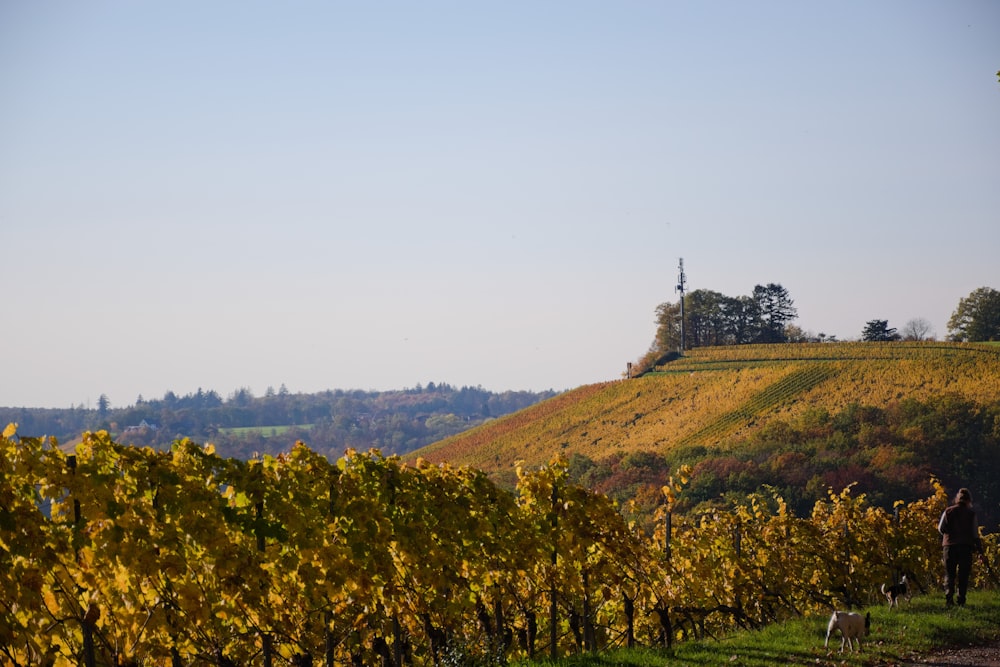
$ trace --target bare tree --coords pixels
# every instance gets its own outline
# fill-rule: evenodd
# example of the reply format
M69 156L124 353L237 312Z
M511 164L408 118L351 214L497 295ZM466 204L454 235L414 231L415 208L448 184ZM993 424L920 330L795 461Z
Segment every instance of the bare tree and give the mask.
M925 319L921 317L917 317L909 320L904 326L901 333L904 340L911 341L934 340L935 336L931 324Z

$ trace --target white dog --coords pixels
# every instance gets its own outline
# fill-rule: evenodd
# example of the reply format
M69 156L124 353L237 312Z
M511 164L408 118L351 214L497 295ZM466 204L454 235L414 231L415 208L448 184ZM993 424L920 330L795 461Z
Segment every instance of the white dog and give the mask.
M839 611L834 611L830 619L824 646L828 648L829 638L838 628L842 636L840 651L843 652L845 643L854 651L854 642L856 642L859 652L861 647L860 642L860 637L870 635L870 612L863 616L858 613Z

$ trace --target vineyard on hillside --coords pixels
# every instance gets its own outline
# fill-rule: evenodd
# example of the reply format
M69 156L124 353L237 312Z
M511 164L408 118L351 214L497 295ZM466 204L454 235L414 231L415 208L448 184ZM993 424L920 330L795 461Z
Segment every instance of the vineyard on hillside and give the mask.
M218 457L212 448L181 439L166 451L120 445L103 432L87 434L71 456L47 439L19 437L12 424L0 440L0 654L9 665L249 665L495 665L513 657L558 656L619 646L664 646L801 615L827 616L830 609L875 603L878 586L905 573L919 590L933 591L941 568L934 525L948 498L940 485L925 499L884 511L847 487L817 503L808 517L795 517L779 495L757 495L729 509L675 517L673 509L688 490L686 468L663 487L654 530L645 533L608 499L569 482L565 459L531 470L518 468L516 489L507 491L476 470L351 451L333 463L300 443L288 453L245 461ZM986 537L990 560L998 557L997 535Z
M684 446L714 447L725 441L747 436L777 419L789 419L818 408L833 413L851 405L882 406L906 399L923 400L952 395L976 402L994 402L1000 394L1000 348L990 344L871 342L728 346L695 349L641 377L581 387L523 411L431 445L412 454L432 460L472 466L488 471L500 479L511 481L516 461L542 466L554 456L576 453L594 459L640 451L666 452Z

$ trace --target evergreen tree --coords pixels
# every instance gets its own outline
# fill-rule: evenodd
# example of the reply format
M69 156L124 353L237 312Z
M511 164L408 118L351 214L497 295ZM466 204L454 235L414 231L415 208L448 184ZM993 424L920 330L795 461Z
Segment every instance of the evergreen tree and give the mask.
M758 328L755 342L762 343L775 343L786 342L785 331L785 326L795 319L797 312L787 290L779 284L770 283L765 286L758 285L754 288L753 299L756 309Z
M895 328L888 327L888 320L879 320L875 319L867 322L862 334L862 340L868 342L891 341L899 340L900 337Z

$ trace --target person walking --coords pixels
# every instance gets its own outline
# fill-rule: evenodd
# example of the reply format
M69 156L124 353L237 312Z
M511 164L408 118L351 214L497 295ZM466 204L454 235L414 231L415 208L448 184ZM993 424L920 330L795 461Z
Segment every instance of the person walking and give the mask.
M954 504L945 509L940 518L938 529L942 536L943 560L945 568L946 605L950 607L956 602L960 607L965 604L974 553L982 553L982 545L975 511L972 506L972 498L969 489L962 487L954 497ZM955 596L957 586L957 599Z

